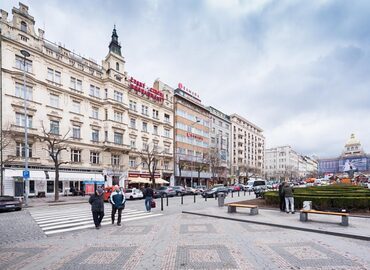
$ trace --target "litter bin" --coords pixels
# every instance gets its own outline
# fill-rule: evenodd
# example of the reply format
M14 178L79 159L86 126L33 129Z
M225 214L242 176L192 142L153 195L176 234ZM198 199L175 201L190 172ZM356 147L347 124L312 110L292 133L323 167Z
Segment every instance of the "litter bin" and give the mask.
M225 194L223 193L218 193L218 205L219 207L223 207L224 205L225 198Z

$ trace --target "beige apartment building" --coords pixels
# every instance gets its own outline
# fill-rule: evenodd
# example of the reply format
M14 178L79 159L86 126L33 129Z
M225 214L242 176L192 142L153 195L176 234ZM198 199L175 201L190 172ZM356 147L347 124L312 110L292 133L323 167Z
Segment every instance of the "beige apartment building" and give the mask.
M263 176L264 160L265 138L263 134L263 130L238 114L232 114L230 117L232 128L232 150L231 154L232 170L233 175L241 182L245 181L247 177L252 175L259 176Z
M209 162L209 148L210 126L210 115L209 111L201 102L198 95L185 87L180 82L178 88L174 90L174 108L175 122L174 131L175 153L174 166L175 170L175 185L181 185L191 186L198 185L207 185L211 184L210 178L211 178Z
M36 195L40 192L52 194L57 187L61 193L73 186L92 192L96 185L106 185L118 184L126 186L148 177L148 171L142 159L142 154L153 149L157 150L158 167L156 178L170 179L173 172L173 93L166 89L162 91L150 86L127 74L116 29L113 29L108 53L100 66L95 60L85 58L60 45L54 44L45 39L43 30L34 31L35 21L30 14L27 6L21 3L18 8L12 8L12 19L8 20L8 13L1 9L1 33L1 118L4 138L11 132L10 144L1 150L2 158L1 190L4 194L15 195L17 183L21 182L25 161L25 125L28 125L28 149L30 178L28 182L30 195ZM59 187L54 186L54 165L46 150L47 145L38 138L44 137L43 128L56 139L66 137L66 151L61 152L61 160L67 162L61 166ZM25 57L20 50L26 50L30 55Z

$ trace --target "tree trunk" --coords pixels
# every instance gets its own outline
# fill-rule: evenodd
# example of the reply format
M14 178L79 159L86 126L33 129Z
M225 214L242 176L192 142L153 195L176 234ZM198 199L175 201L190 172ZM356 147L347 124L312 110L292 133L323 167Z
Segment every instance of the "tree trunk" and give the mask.
M55 199L54 199L55 201L59 201L59 167L56 163L55 165L55 187L54 185L55 191Z

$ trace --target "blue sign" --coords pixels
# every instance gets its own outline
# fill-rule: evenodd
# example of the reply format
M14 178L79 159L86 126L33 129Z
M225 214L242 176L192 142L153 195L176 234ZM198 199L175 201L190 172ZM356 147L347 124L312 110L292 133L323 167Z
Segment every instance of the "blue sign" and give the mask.
M23 173L23 178L27 178L26 179L30 178L30 171L28 170L24 170Z

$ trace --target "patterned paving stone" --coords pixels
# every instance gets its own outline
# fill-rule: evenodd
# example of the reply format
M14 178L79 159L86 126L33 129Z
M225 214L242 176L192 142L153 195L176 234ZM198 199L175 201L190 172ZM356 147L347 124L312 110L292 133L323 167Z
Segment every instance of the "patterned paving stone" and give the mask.
M46 249L43 248L0 248L0 263L1 269L19 269L23 263L23 262L40 253Z
M147 234L152 231L152 230L154 226L152 225L137 225L127 226L125 225L121 227L117 227L117 229L112 231L111 234L118 235L143 235Z
M175 260L175 269L238 269L238 265L234 259L231 255L228 248L223 245L189 245L187 246L178 246L176 251Z
M86 270L93 269L97 267L104 270L129 269L126 265L129 262L130 258L134 253L137 247L91 247L86 249L69 261L63 264L59 269L71 269Z
M243 222L242 222L238 224L246 230L246 231L251 232L272 232L281 231L282 229L280 228L269 226L264 225L250 224Z
M216 230L212 224L181 224L180 227L180 234L195 233L216 233Z

